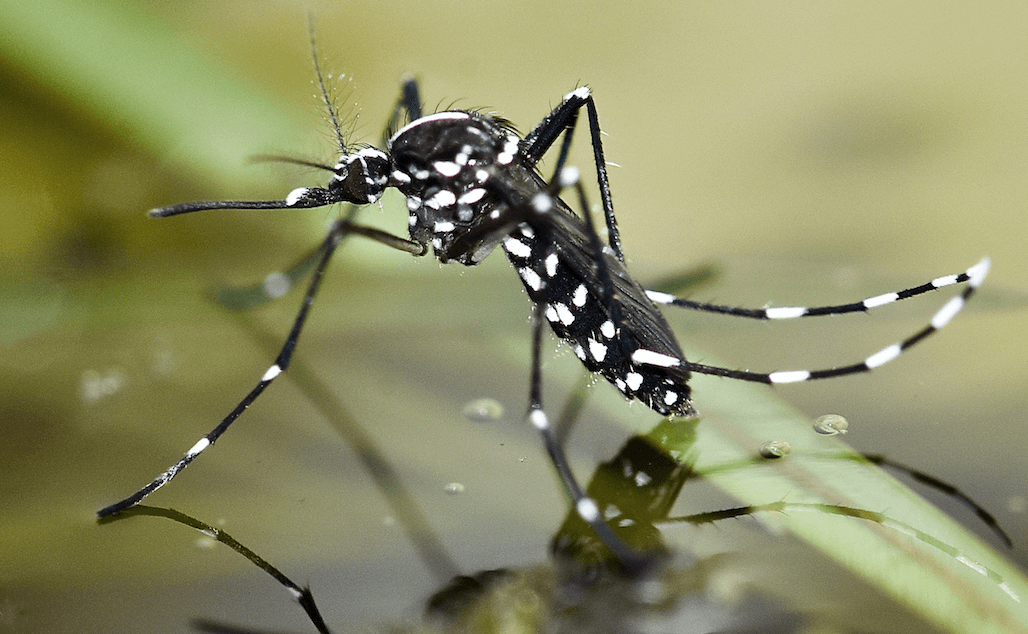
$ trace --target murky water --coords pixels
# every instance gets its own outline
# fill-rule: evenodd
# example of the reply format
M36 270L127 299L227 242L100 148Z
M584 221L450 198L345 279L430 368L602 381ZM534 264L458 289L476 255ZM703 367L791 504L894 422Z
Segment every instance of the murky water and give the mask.
M647 281L713 260L723 272L693 298L756 306L851 301L962 270L987 253L994 269L981 295L944 332L873 375L775 389L811 417L839 413L850 423L844 441L863 451L882 453L953 483L994 513L1016 542L1008 552L970 512L939 494L923 493L1020 566L1028 565L1028 519L1025 515L1026 396L1025 226L1025 8L1013 2L983 10L910 5L727 8L703 3L615 11L587 5L424 7L422 13L350 2L343 13L318 12L320 46L327 66L357 76L356 92L340 98L361 103L356 137L375 141L404 72L418 73L429 105L492 106L527 130L573 86L588 83L595 92L613 176L614 197L632 269ZM294 293L244 317L219 309L208 297L216 282L253 283L299 259L334 212L217 214L159 221L143 217L149 206L208 196L275 196L320 177L277 166L247 167L253 186L196 173L182 145L155 156L130 128L95 116L23 72L7 52L0 198L4 247L0 251L0 632L173 632L200 616L266 629L308 630L303 616L281 589L242 559L183 527L148 517L97 527L95 510L136 489L174 461L238 401L267 368L300 300ZM361 433L317 411L308 384L280 380L210 452L152 500L218 524L298 580L311 582L333 627L419 615L424 598L444 584L423 565L397 512L361 465L370 442L380 450L462 571L541 565L564 514L564 501L532 429L520 421L528 384L528 307L518 282L501 260L465 272L365 246L335 261L297 356L305 371L327 383ZM232 156L274 151L331 160L311 90L303 8L284 5L271 17L178 4L160 18L182 37L280 98L309 136L270 148L255 121L252 142ZM945 300L941 294L823 323L738 324L707 316L673 315L687 354L759 371L853 362L921 325ZM754 521L731 529L669 528L670 544L712 564L730 597L734 575L797 589L776 599L808 617L819 600L801 578L834 569L823 557L762 535ZM575 467L584 479L628 437L657 423L642 407L590 408L569 442ZM574 358L565 351L547 362L546 402L556 411L576 377ZM681 493L682 515L728 508L735 503L697 482ZM835 622L881 603L873 588L831 603ZM487 425L469 421L465 406L486 396L507 412ZM365 221L403 231L403 216L365 211ZM699 410L717 412L713 387L694 394ZM613 391L599 384L592 391L605 404ZM573 161L589 164L581 138Z

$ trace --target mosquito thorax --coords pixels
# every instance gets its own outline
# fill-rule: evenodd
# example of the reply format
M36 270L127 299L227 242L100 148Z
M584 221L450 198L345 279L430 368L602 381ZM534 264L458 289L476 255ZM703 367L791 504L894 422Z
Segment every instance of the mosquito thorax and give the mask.
M468 234L494 213L496 202L487 181L517 158L520 139L504 121L472 111L443 111L419 118L397 131L389 140L389 150L393 160L392 182L406 196L409 213L409 230L412 239L433 248L440 261L455 260L467 265L477 264L497 246L503 235L485 231L481 239L467 240Z

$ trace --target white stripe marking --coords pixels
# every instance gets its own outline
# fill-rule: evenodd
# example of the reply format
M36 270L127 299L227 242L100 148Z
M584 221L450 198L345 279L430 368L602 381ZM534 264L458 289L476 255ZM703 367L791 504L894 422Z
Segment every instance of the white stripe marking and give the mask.
M806 314L808 309L805 307L778 307L774 308L769 308L765 309L765 314L768 319L788 319L801 317Z
M983 258L979 263L967 270L967 273L970 278L968 284L973 287L978 287L984 280L989 270L991 262L989 258Z
M263 382L270 381L277 377L282 371L278 364L273 364L266 372L263 376L261 380Z
M209 440L205 437L201 439L187 452L186 457L190 458L194 457L203 451L211 444Z
M549 425L547 416L542 410L534 409L529 415L530 422L540 431L547 429Z
M900 344L894 344L872 355L865 360L865 365L871 369L876 368L895 359L901 354L902 350Z
M877 307L897 301L899 299L899 295L894 292L887 293L874 297L866 299L863 302L864 307L869 309Z
M930 324L936 329L940 329L948 323L962 308L965 302L963 296L958 296L950 299L933 317Z
M936 288L940 288L951 285L956 283L958 275L949 275L941 277L932 280L931 285Z
M680 365L681 361L675 357L649 350L643 349L638 349L633 352L630 359L635 363L663 367L674 367Z
M454 111L445 111L424 116L408 124L396 132L387 142L390 147L397 138L411 129L430 122L440 120L465 120L469 118L468 114L464 112Z
M671 304L676 299L675 296L662 292L650 290L646 290L645 293L650 300L660 304Z
M768 378L771 383L787 383L800 382L809 379L811 373L808 371L782 371L778 372L774 372L768 375Z

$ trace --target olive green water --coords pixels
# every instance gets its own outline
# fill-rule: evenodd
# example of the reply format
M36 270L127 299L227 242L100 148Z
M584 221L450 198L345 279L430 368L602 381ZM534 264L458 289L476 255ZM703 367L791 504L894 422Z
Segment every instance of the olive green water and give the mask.
M996 514L1018 545L1005 554L1022 568L1028 562L1025 477L1026 225L1026 10L1021 4L802 3L734 6L692 2L654 6L486 3L315 6L323 68L356 77L336 85L339 104L357 139L375 143L405 72L419 76L428 106L489 107L527 130L570 90L588 83L597 100L618 214L632 270L647 281L713 261L723 272L694 297L743 305L829 303L854 300L962 270L986 254L994 259L985 290L944 332L873 375L774 390L808 414L843 413L852 425L845 441L862 450L886 454L956 484ZM255 331L284 336L299 298L294 295L256 313L249 326L212 304L206 294L215 282L253 282L312 248L333 212L218 213L158 221L143 216L150 206L208 197L275 197L321 178L286 166L246 165L250 154L278 152L332 161L332 142L313 91L303 6L197 3L80 9L119 35L100 44L90 38L101 28L75 17L74 3L35 3L35 9L3 3L0 178L0 632L176 632L197 616L306 632L309 626L285 594L234 554L207 547L185 528L146 519L97 528L91 514L163 470L236 403L271 362ZM563 500L531 430L518 419L527 391L528 305L502 259L462 272L373 247L348 248L333 268L300 349L303 362L338 389L338 396L384 449L463 569L540 564L563 513ZM215 522L319 592L334 627L414 614L437 582L421 567L392 514L330 421L321 419L298 387L283 379L211 452L152 500ZM876 313L815 324L740 324L691 314L672 318L688 354L758 371L854 362L920 326L945 300L932 296ZM637 406L590 417L570 441L576 469L585 475L630 433L650 428L657 420ZM826 563L781 545L752 546L753 524L735 535L675 529L673 546L764 554L753 579ZM465 403L485 395L503 402L507 414L495 424L470 423L460 415ZM700 488L683 492L683 512L700 512L732 503ZM869 602L836 578L835 623ZM403 231L396 200L365 212L365 222ZM171 78L165 37L202 58ZM228 98L203 91L206 63L231 73ZM268 101L225 112L249 85ZM970 514L956 507L956 518L996 545ZM141 84L158 104L124 104ZM553 376L575 368L565 356L549 363ZM128 85L107 102L96 86ZM169 93L172 79L194 87L195 94ZM574 159L585 170L590 157L580 139ZM698 387L697 407L717 410ZM816 601L794 600L801 613Z

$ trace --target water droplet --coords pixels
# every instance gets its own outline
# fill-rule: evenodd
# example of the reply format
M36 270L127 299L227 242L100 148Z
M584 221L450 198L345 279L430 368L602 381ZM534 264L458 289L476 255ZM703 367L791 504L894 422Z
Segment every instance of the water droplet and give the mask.
M814 421L813 427L816 432L823 435L830 435L845 434L848 429L848 423L847 419L840 415L836 414L830 414L821 416Z
M488 398L478 398L466 404L463 409L463 413L470 421L478 423L483 423L492 422L500 419L504 412L503 407L499 402L494 399Z
M452 482L443 487L446 494L452 495L456 495L464 492L465 488L464 485L458 482Z
M759 452L762 457L769 459L774 459L782 457L790 453L791 451L791 446L788 442L779 440L772 440L764 443L759 447Z

